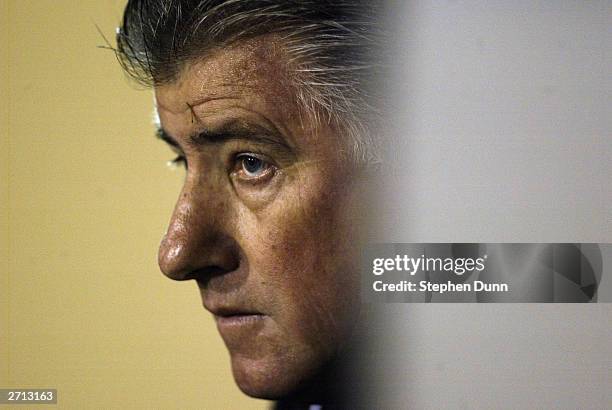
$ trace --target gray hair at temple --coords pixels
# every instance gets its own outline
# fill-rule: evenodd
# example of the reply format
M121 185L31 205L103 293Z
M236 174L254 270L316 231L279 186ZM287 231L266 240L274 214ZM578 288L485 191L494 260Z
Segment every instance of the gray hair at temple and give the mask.
M141 83L150 86L165 84L174 81L185 64L205 56L208 51L242 40L265 34L279 34L288 53L292 67L296 67L293 75L300 105L318 122L327 121L339 127L347 136L348 147L347 154L358 163L368 165L378 162L377 120L379 112L374 81L379 76L381 39L378 18L381 1L286 0L129 0L125 10L122 24L117 33L117 53L120 63L127 73Z

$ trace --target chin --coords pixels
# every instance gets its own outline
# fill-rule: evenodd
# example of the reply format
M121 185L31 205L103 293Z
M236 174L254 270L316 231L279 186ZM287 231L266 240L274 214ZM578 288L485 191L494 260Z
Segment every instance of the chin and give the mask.
M300 360L294 357L271 357L254 359L242 357L232 357L232 370L235 381L242 392L249 396L260 399L277 400L291 395L309 383L317 372L316 360Z

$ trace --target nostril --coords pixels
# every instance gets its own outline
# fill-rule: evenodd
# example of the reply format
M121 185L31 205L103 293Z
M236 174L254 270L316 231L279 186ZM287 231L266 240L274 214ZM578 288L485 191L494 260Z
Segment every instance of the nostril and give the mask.
M241 258L236 243L228 238L210 234L199 236L198 240L194 239L188 240L181 238L167 236L161 241L158 257L158 263L161 271L169 278L175 280L188 280L192 279L205 280L212 277L219 276L238 269Z
M205 284L213 277L222 275L230 272L229 270L221 267L212 265L213 266L208 266L197 269L190 272L185 276L185 279L194 279L198 281Z

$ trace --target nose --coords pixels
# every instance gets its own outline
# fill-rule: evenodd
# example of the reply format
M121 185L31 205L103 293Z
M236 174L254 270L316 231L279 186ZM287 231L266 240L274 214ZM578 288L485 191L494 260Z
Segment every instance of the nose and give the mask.
M203 274L208 275L219 274L237 269L239 262L237 247L228 230L229 221L228 208L223 202L222 196L196 184L186 181L178 200L171 218L167 232L161 242L158 255L158 261L161 271L170 278L176 280L184 280L193 279Z

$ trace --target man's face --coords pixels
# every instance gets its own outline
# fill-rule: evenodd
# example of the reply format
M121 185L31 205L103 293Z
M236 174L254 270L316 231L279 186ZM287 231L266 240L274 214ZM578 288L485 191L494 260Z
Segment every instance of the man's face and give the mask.
M197 281L205 308L213 313L219 331L230 353L234 376L242 391L253 396L272 398L288 394L314 375L325 361L331 358L346 339L358 312L358 283L352 219L355 168L342 159L343 138L332 126L316 125L312 115L299 109L283 53L272 39L261 38L216 51L185 68L176 82L155 88L157 106L165 138L186 161L187 167L184 185L159 251L159 264L165 274L174 279L193 279Z

